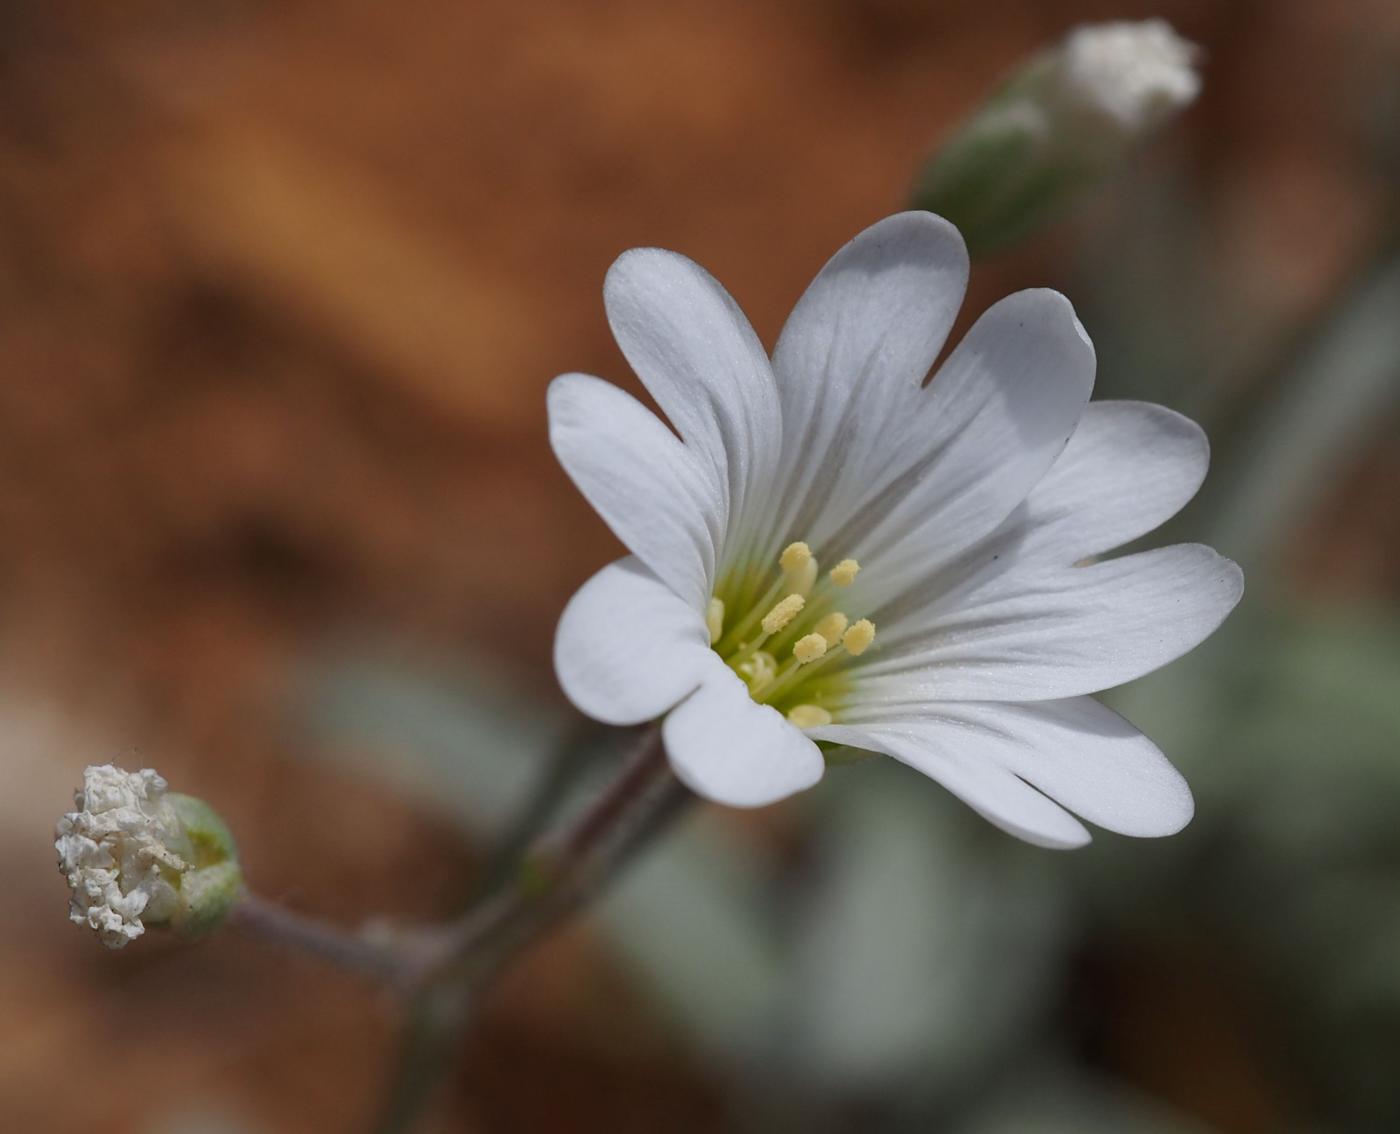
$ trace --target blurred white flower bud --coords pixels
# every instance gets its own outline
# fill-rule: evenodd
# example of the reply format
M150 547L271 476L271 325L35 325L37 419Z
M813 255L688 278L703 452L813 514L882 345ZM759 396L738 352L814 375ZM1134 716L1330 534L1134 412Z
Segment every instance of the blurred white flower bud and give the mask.
M1082 25L1057 46L1032 58L958 130L924 168L914 194L915 203L957 223L973 252L991 250L1024 236L1112 171L1138 141L1193 101L1202 89L1196 62L1200 52L1162 20Z
M1201 79L1195 65L1200 49L1179 36L1164 20L1155 19L1139 22L1117 22L1079 27L1069 34L1056 60L1055 75L1059 87L1058 94L1072 108L1104 117L1108 126L1121 132L1123 141L1132 141L1192 102L1201 90Z
M120 948L143 933L148 925L168 925L189 937L217 926L241 893L241 879L232 838L219 817L203 801L168 792L166 780L149 768L131 774L110 764L86 768L83 786L75 795L76 810L65 815L57 824L55 850L71 891L70 921L91 928L107 948Z

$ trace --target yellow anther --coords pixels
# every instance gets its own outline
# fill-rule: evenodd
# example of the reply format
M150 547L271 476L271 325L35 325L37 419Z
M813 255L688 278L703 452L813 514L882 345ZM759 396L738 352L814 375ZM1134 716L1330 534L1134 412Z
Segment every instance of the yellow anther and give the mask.
M799 594L790 594L772 607L762 620L761 624L764 635L774 635L784 628L802 611L806 600Z
M777 662L769 652L759 650L753 656L738 666L738 671L748 684L752 692L759 692L770 683L776 675Z
M725 608L723 600L717 597L712 597L709 602L705 619L710 641L712 645L722 637Z
M793 646L793 655L799 664L804 664L812 662L822 657L827 651L828 647L826 639L820 633L811 633L799 639Z
M873 623L867 619L860 619L847 630L842 638L842 642L848 652L855 657L864 653L874 641L876 629Z
M854 559L848 558L837 564L830 572L830 579L838 586L845 587L850 585L855 579L860 569L859 563Z
M787 720L799 729L813 728L827 725L832 722L832 714L820 706L809 704L799 704L787 712Z
M812 558L812 553L808 543L798 541L788 545L780 555L779 562L782 569L789 572L794 571L808 563Z
M826 640L828 647L834 646L840 641L848 626L849 622L848 617L843 613L837 611L829 614L820 619L814 627L814 631L819 634Z
M816 582L818 571L818 564L816 558L809 558L796 569L786 572L785 578L792 591L805 596L809 594Z
M779 564L784 572L786 589L805 596L810 593L817 577L818 565L808 544L800 540L788 545L779 557Z

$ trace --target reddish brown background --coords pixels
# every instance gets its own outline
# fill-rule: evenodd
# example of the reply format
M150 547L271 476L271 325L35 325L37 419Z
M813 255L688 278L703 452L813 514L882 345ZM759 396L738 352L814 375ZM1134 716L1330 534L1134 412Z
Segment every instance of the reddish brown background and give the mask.
M898 207L920 157L1012 63L1080 19L1163 13L1208 50L1208 92L1170 141L1206 184L1219 269L1276 325L1307 311L1356 258L1377 204L1345 93L1398 27L1393 4L1284 0L1110 5L1069 0L948 4L895 0L461 3L448 0L71 4L34 1L0 12L0 702L5 898L0 916L0 1129L145 1130L206 1110L228 1112L265 1131L354 1130L379 1097L394 1028L389 1007L345 978L227 939L184 950L149 943L112 957L65 923L46 833L86 763L130 754L226 810L254 878L307 908L349 920L372 911L428 916L452 901L471 856L449 828L385 796L374 783L296 760L284 729L289 675L306 650L333 635L365 630L420 650L472 648L498 656L550 700L558 697L547 665L552 624L570 591L616 547L551 460L542 397L552 375L574 368L625 377L603 319L599 286L609 261L628 245L659 244L688 252L728 283L767 342L820 261L863 225ZM448 1129L712 1129L716 1112L705 1084L579 929L517 971L462 1070ZM1179 1105L1240 1131L1272 1130L1273 1086L1252 1081L1248 1054L1212 1052L1209 1070L1178 1049L1179 1068L1152 1074ZM1318 582L1394 593L1395 560L1373 534L1352 538L1344 518L1299 555ZM1026 283L1064 281L1064 232L976 270L972 305Z

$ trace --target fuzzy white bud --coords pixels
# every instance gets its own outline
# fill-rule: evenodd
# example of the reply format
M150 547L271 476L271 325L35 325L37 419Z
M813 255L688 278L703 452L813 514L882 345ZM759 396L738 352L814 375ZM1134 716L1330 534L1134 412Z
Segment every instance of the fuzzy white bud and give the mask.
M1057 66L1062 95L1083 109L1103 115L1131 139L1151 129L1190 103L1200 94L1201 81L1196 64L1200 49L1180 36L1163 20L1153 19L1139 22L1117 22L1081 26L1070 33L1063 46Z
M1100 182L1124 161L1134 145L1194 100L1202 87L1196 64L1199 51L1162 20L1080 25L1060 43L1032 57L933 155L914 190L914 202L955 222L974 253L992 250L1021 239Z

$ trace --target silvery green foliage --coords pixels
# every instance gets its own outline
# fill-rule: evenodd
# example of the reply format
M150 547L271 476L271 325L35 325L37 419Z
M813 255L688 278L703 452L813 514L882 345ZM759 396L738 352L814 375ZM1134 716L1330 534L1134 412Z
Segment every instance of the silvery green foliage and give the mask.
M1012 1077L1011 1081L1002 1083L991 1099L969 1119L955 1127L949 1134L1113 1134L1210 1134L1210 1128L1124 1086L1053 1063Z
M771 913L778 880L774 865L756 848L738 846L711 825L694 823L649 850L618 882L597 908L596 917L613 939L619 957L628 964L665 1013L675 1021L703 1054L733 1072L768 1052L790 973L779 922Z
M356 650L308 659L303 723L320 742L317 750L343 766L372 775L416 802L447 814L476 835L498 832L526 802L549 760L563 742L568 726L567 714L540 703L475 659L441 666L427 660L409 663L377 651Z
M1044 1012L1047 983L1053 979L1067 925L1063 886L1044 859L1018 853L1019 848L999 844L944 796L903 786L896 767L868 766L824 794L813 818L817 854L790 928L795 971L787 993L788 1050L793 1067L811 1090L881 1092L897 1086L929 1096L954 1087L961 1077L983 1073L1002 1051L1033 1033Z

